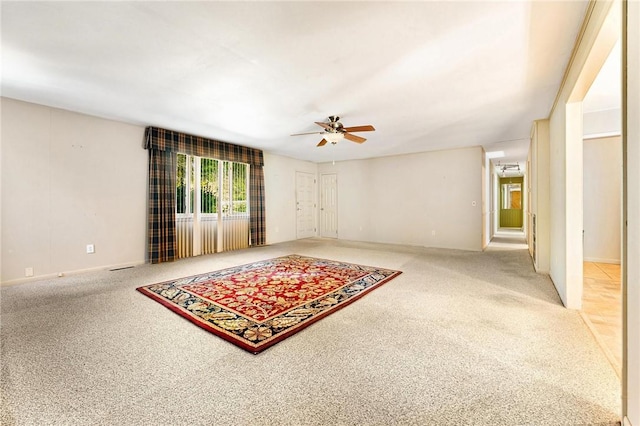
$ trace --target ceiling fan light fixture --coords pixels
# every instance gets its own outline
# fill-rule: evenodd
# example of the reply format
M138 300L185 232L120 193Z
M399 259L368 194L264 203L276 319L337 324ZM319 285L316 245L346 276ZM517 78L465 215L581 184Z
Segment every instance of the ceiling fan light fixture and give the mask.
M496 169L501 175L503 178L506 174L506 171L509 171L517 174L518 176L521 172L521 170L518 162L514 164L501 164L499 161L497 165L496 164Z
M331 143L334 144L343 139L344 139L344 134L339 132L327 132L327 133L323 135L326 140Z

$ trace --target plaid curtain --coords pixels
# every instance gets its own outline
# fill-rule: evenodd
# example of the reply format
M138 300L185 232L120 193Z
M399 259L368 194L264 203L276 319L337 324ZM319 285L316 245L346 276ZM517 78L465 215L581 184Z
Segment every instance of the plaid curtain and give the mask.
M175 219L176 191L176 162L177 156L175 152L149 149L149 190L148 213L148 255L151 263L158 263L176 260L176 223Z
M249 166L249 178L250 192L249 196L250 216L250 245L255 246L265 245L266 241L265 218L264 185L264 174L262 166Z
M259 150L156 127L147 127L145 147L150 152L149 191L149 257L152 263L174 260L176 249L175 235L176 187L176 152L228 161L250 164L249 196L250 200L250 240L252 246L264 245L266 241L265 208L264 201L263 152ZM155 185L152 176L160 174L160 169L170 174L161 183L159 178L157 185L168 185L167 189ZM163 160L162 165L156 166L157 170L152 171L154 162L158 161L156 157L170 157L170 160ZM170 216L171 220L166 219Z

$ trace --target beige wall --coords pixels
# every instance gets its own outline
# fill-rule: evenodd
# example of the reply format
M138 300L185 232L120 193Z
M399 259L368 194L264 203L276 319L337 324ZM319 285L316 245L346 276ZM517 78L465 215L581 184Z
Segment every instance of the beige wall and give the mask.
M565 105L559 105L550 120L550 187L549 191L551 208L550 215L550 245L549 254L550 276L565 306L579 309L581 302L577 297L569 304L567 300L567 279L571 265L567 265L567 253L569 249L567 245L567 221L570 213L567 209L567 197L570 193L567 188L567 163L565 130L566 126ZM576 193L582 193L581 186L572 190ZM581 223L575 226L582 228ZM582 216L580 210L580 221Z
M482 235L482 249L486 248L493 236L491 230L491 195L492 191L491 184L491 176L494 171L490 159L486 157L486 152L483 148L482 179L482 222L483 226Z
M319 173L338 173L338 235L340 239L472 250L482 250L482 147L466 148L372 159L320 164Z
M146 253L147 151L143 149L144 127L131 125L39 105L2 98L2 273L2 284L25 280L25 268L33 268L35 278L92 269L99 269L144 263ZM265 153L265 183L267 218L267 244L295 239L295 171L317 173L317 164ZM95 254L86 254L86 244L95 244Z
M550 245L550 177L549 169L550 165L549 148L549 120L538 120L533 123L529 156L530 167L528 171L528 183L531 194L531 202L529 207L531 215L535 215L536 220L535 251L535 270L542 273L549 273L550 267L550 257L549 253ZM529 243L534 244L532 237Z
M119 266L140 263L145 261L145 239L147 155L142 147L144 130L140 127L28 103L2 98L2 282L25 279L25 268L32 268L35 277L108 266ZM86 244L95 244L95 254L86 254Z
M588 139L584 140L584 210L583 214L584 240L584 260L588 261L620 264L621 253L622 175L622 141L620 136L606 138Z
M317 176L317 164L272 154L264 153L264 164L266 219L267 245L296 239L296 172L306 172Z
M624 406L627 423L634 426L640 426L640 257L640 166L640 120L640 84L638 76L640 76L640 1L630 1L625 4L627 8L626 39L626 58L627 79L624 91L626 99L625 123L623 127L624 149L626 153L625 198L625 209L624 214L627 224L624 240L627 251L623 253L623 278L626 303L624 316L626 320L625 342L624 393L625 397Z
M127 124L29 103L2 98L2 256L2 284L25 280L25 268L33 268L35 277L139 264L145 261L146 243L147 151L143 149L144 127ZM339 237L343 239L474 250L482 249L482 149L478 147L427 153L318 165L313 163L265 153L265 178L267 243L271 244L296 239L295 177L297 171L315 174L337 172L339 176ZM86 244L95 244L95 254L86 254Z
M144 127L132 125L10 99L2 98L2 207L1 211L2 223L2 284L26 280L24 268L33 268L34 276L39 277L89 270L139 264L145 261L146 245L147 151L143 149ZM273 243L295 239L295 171L317 172L316 164L273 155L265 154L265 175L267 218L267 243ZM86 254L86 244L95 244L95 254Z
M607 136L620 135L621 131L621 118L622 112L620 108L590 112L584 113L583 128L583 133L585 137L603 137Z

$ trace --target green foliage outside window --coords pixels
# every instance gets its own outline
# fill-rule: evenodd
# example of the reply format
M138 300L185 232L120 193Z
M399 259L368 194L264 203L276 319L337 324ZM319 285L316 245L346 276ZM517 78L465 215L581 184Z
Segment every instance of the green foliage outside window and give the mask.
M233 182L232 197L233 213L247 213L247 201L246 203L247 191L246 183L247 175L247 165L239 163L232 163L233 173Z
M218 161L213 159L205 158L201 158L201 180L200 184L201 190L201 213L217 213L218 199Z
M220 204L224 214L239 214L248 212L247 203L247 164L228 162L207 158L200 158L200 183L201 213L210 214L217 213ZM178 153L177 164L176 198L178 215L193 212L195 178L193 172L193 163L188 167L188 161L193 161L194 157ZM218 184L219 167L222 167L222 185ZM187 186L191 188L190 194L187 194ZM191 206L187 212L187 203Z

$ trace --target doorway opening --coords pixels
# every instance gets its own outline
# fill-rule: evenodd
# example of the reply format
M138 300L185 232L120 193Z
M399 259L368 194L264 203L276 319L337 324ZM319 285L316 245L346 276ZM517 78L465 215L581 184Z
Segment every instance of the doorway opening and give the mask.
M619 377L622 377L622 293L621 278L622 238L622 168L621 105L621 48L619 40L611 51L583 100L583 286L581 315Z
M527 249L526 228L524 221L524 212L526 205L526 199L524 195L525 181L524 176L525 170L518 165L512 168L508 168L500 162L493 165L491 178L492 188L492 225L493 230L490 241L486 248L488 250L514 250Z
M522 190L523 184L523 177L503 177L499 179L500 189L499 229L522 230L523 226Z

